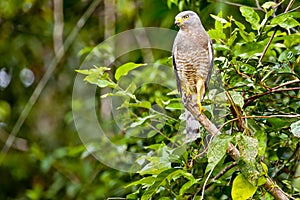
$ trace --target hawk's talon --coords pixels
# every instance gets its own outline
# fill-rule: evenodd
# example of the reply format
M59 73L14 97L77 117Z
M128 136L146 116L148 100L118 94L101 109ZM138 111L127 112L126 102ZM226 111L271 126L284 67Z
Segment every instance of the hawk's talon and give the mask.
M202 108L201 102L199 105L198 103L199 111L200 115L201 114L205 111L207 110L203 107Z

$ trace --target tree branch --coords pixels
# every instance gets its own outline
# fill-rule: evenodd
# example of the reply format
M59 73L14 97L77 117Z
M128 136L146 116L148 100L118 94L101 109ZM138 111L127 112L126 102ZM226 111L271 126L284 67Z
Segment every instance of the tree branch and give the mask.
M296 87L290 88L279 89L279 86L276 87L271 89L263 93L258 94L250 97L246 99L245 98L245 103L243 107L244 108L246 108L250 103L259 98L266 95L273 93L280 92L289 91L296 90L300 90L300 87Z
M205 186L205 189L209 188L213 183L215 181L225 174L225 173L237 165L238 163L239 162L235 161L234 162L227 166L223 169L214 177L213 177L211 182Z
M215 0L214 2L218 3L222 3L233 6L240 7L245 6L245 5L237 3L234 3L229 1L225 1ZM247 6L255 10L260 10L260 8L259 7L255 7Z
M243 119L251 119L260 118L264 119L273 118L300 118L300 114L296 114L294 115L275 115L259 116L242 116ZM234 118L232 119L231 119L222 124L219 129L220 130L226 125L234 121L240 120L238 118Z
M191 106L193 104L186 104L187 108L201 124L206 130L208 133L212 135L212 138L221 133L215 125L203 114L199 114L199 109L200 108ZM277 200L288 200L289 198L272 180L271 178L268 177L266 178L267 182L262 186ZM227 150L228 155L230 155L235 161L239 161L240 155L239 150L231 143L229 143L229 146Z

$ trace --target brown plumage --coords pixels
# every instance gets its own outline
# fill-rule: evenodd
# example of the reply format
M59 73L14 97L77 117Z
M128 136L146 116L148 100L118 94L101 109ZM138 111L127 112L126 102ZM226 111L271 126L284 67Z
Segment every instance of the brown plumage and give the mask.
M179 90L182 97L183 104L187 109L187 105L198 106L199 108L199 112L201 115L204 109L201 104L201 100L202 100L209 83L213 65L213 52L212 43L201 22L200 19L196 13L192 11L185 11L178 14L175 18L175 23L180 29L174 41L172 54L173 58L173 63L178 90ZM186 109L185 113L186 115L186 123L187 141L193 141L199 137L199 123L191 113Z

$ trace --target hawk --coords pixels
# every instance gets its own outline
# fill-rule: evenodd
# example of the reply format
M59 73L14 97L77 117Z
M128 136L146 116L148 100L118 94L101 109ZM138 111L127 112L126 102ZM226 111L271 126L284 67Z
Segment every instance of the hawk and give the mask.
M199 130L200 124L188 109L189 106L198 106L200 115L204 110L201 104L201 100L203 99L205 92L208 87L213 65L213 59L214 59L212 43L210 38L203 27L199 17L194 11L185 11L178 14L175 18L175 23L180 29L174 41L172 53L173 65L178 89L182 98L183 104L185 108L186 122L186 130L187 134L186 138L187 142L193 141L199 137Z

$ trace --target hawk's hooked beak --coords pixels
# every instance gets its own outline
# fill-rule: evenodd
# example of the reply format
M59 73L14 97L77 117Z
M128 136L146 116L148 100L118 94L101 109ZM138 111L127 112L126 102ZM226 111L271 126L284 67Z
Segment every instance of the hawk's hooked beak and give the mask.
M175 23L174 24L178 26L179 26L183 23L183 19L181 18L175 18Z

